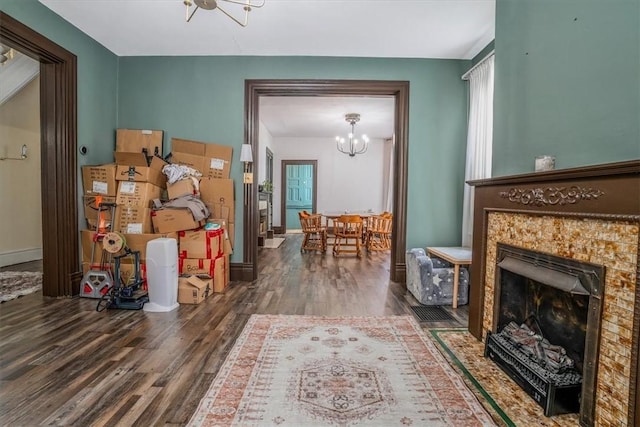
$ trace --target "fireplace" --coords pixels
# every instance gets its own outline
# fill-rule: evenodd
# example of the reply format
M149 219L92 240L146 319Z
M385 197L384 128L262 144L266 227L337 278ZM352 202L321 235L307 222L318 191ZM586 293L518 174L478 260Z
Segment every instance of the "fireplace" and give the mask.
M593 264L500 243L497 246L496 265L497 269L494 291L494 320L496 333L489 332L485 344L485 356L489 357L525 390L543 409L546 416L575 412L579 412L581 420L588 425L593 423L596 369L604 287L604 267Z
M594 275L605 278L600 285L581 284L590 295L572 297L578 302L571 309L578 318L584 318L583 304L587 307L583 349L567 345L566 353L584 354L583 359L574 356L576 368L581 375L579 420L576 414L560 415L584 426L612 425L624 427L640 426L640 358L637 350L640 346L640 197L640 160L494 178L469 182L475 188L473 251L469 305L469 330L477 339L485 342L509 324L500 308L504 286L533 293L549 292L545 281L512 269L520 267L526 271L532 268L517 262L511 270L503 263L504 248L515 247L542 256L531 263L536 271L538 260L551 259L554 266L558 258L587 264L586 271L601 265L603 271ZM523 322L533 325L540 320L527 317L513 321L518 328ZM516 253L512 258L519 260L520 254ZM568 263L570 277L573 267Z

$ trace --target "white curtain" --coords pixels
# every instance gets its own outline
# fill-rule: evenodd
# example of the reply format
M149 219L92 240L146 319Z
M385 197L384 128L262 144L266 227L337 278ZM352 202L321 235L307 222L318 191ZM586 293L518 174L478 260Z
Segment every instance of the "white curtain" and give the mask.
M468 132L463 207L462 236L462 246L470 247L472 242L473 222L474 188L466 184L466 180L473 180L491 177L493 122L494 61L494 55L492 54L469 73L468 78L470 83Z

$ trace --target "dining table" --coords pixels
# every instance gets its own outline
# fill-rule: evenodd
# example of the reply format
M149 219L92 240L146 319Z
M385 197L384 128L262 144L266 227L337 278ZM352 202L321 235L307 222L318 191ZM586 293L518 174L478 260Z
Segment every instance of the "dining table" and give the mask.
M355 211L345 210L343 211L332 211L322 212L321 214L325 219L325 225L327 229L328 237L332 238L333 230L333 222L341 216L344 215L356 215L360 216L363 220L363 242L366 231L366 225L369 218L378 214L370 210L366 211L354 210Z

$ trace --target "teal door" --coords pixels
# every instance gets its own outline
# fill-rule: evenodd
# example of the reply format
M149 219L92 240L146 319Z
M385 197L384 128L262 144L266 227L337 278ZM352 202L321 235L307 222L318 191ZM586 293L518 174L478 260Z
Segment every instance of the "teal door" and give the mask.
M286 218L286 229L301 229L298 213L304 209L311 213L313 209L314 169L314 164L288 164L286 167L286 198L285 202Z

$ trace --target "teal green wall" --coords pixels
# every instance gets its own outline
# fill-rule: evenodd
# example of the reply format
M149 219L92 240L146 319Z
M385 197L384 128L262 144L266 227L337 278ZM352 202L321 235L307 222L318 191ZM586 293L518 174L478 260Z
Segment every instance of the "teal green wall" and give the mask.
M412 247L459 244L461 231L461 211L466 143L466 84L459 78L470 61L402 59L292 57L122 57L119 64L118 127L161 129L165 131L165 151L170 151L170 138L178 137L233 146L235 150L231 174L236 183L236 197L242 195L239 149L244 137L244 79L314 79L401 80L410 82L407 246ZM232 261L242 260L242 210L236 209L236 245Z
M556 156L556 168L563 168L640 158L640 0L539 0L533 1L511 0L497 0L496 16L493 175L500 176L534 171L534 156L546 154Z

